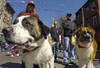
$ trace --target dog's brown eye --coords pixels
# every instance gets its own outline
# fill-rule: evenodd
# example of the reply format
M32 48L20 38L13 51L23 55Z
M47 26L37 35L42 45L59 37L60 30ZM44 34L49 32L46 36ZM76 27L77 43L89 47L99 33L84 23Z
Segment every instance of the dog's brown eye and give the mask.
M91 32L87 32L87 33L92 35L92 33Z
M22 22L22 23L25 27L26 25L30 24L25 18Z
M92 33L93 32L86 32L89 34L92 36L93 36Z
M25 25L29 24L27 23L29 22L24 22Z
M26 21L25 20L22 24L26 27L26 26L30 26L30 23Z

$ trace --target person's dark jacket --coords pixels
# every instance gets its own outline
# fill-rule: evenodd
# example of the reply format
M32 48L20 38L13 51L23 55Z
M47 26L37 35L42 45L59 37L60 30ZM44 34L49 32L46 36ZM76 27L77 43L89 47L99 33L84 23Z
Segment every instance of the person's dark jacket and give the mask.
M19 17L26 13L26 11L22 11L16 16Z
M69 36L71 36L73 32L76 28L76 27L75 23L70 20L65 20L67 21L64 21L62 25L63 25L64 33L64 37Z
M60 42L59 41L60 29L58 28L52 27L50 30L51 35L52 39L56 42Z

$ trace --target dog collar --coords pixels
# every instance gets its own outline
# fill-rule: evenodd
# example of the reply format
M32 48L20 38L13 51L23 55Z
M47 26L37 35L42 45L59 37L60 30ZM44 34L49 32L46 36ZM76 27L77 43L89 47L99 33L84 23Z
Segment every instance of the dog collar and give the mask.
M40 47L35 47L37 48L31 49L33 50L23 49L23 53L26 53L34 51L38 49Z
M28 15L33 16L38 19L38 16L39 15L30 13L26 13L21 16L27 16Z

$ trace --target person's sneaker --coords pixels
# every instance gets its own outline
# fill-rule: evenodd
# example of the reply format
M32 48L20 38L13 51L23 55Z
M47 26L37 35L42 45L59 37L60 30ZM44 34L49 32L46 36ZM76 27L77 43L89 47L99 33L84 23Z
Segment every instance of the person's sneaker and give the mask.
M11 57L14 57L14 55L11 55Z
M16 54L16 56L19 56L19 54Z

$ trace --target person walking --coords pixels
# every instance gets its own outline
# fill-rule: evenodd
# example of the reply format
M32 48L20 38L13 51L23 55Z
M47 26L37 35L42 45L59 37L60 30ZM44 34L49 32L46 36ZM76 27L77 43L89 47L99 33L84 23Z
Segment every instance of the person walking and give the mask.
M55 60L59 59L58 58L59 45L60 42L61 44L61 40L60 29L58 27L58 22L56 20L54 23L54 27L52 27L50 31L53 42L55 42L55 45L53 47L53 51L55 55Z
M75 23L73 22L71 16L73 15L71 13L67 13L66 18L67 18L62 24L64 32L64 42L63 55L64 64L67 65L69 64L68 57L69 57L71 65L72 64L74 64L74 49L75 47L71 45L70 38L71 40L71 36L76 27Z
M25 13L29 13L37 15L36 12L35 7L35 3L32 1L28 1L27 5L26 6L26 11L22 11L16 16L18 17L24 15Z
M39 18L37 14L36 15L35 4L32 0L29 0L26 6L26 11L23 11L18 14L17 17L21 16L27 13L31 15L32 14L33 14L38 18L38 22L42 22ZM23 60L22 58L22 68L26 68L25 65L24 61ZM39 65L35 64L34 63L34 68L39 68ZM24 51L23 52L24 54Z

